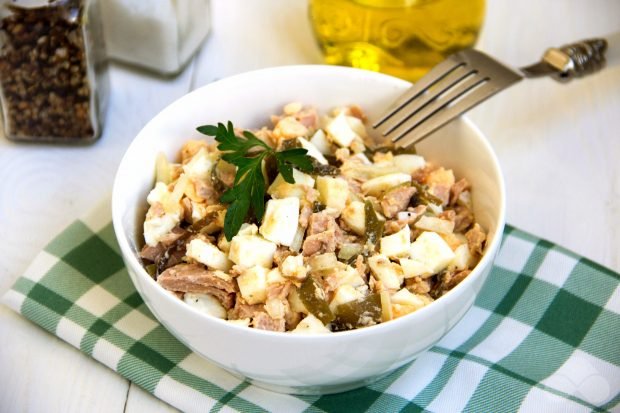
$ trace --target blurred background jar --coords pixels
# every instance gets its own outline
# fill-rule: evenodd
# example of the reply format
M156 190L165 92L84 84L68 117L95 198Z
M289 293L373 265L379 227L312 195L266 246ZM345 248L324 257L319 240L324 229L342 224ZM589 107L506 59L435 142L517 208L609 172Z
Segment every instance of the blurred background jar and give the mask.
M20 141L75 143L92 142L100 136L102 127L101 121L106 105L108 88L105 51L97 0L0 0L0 98L5 136L10 139Z
M165 75L176 75L189 61L206 37L210 29L210 0L101 0L103 25L108 56L113 59Z
M472 47L477 39L484 19L485 0L309 0L311 22L317 40L324 54L326 63L351 66L385 73L411 81L415 81L450 54L462 49Z

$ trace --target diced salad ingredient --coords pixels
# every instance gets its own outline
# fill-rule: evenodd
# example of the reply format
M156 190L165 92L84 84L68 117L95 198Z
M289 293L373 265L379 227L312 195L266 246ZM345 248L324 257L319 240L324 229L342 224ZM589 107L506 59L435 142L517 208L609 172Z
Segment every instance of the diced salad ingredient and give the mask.
M160 153L156 163L156 183L146 199L149 207L144 222L144 246L140 254L146 270L161 286L198 311L242 327L300 334L326 334L371 326L413 313L444 295L467 277L484 252L487 233L474 219L470 183L444 166L432 164L419 154L388 147L373 147L364 126L365 118L358 106L336 108L329 116L319 117L315 109L294 102L285 106L282 115L272 116L273 127L242 131L231 124L199 127L199 132L216 137L213 144L208 139L188 141L181 149L179 159L170 160Z

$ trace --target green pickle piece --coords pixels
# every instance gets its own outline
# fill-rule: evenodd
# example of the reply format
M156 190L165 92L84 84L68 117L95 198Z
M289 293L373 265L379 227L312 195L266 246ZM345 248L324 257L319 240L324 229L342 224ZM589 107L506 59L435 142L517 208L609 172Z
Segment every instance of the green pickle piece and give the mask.
M384 228L384 222L379 219L374 208L372 204L369 200L366 200L364 209L365 213L365 228L366 241L376 246L382 236Z
M320 212L326 209L326 206L323 204L317 201L313 202L312 211L314 213L316 213Z
M145 269L150 276L154 278L156 277L157 273L157 265L155 264L150 264L145 266Z
M315 159L313 158L312 165L313 163L313 168L311 174L315 175L324 176L338 176L340 173L340 169L337 167L329 164L325 165L320 163Z
M442 205L442 200L433 195L422 185L413 180L412 179L411 185L417 189L417 193L413 196L417 196L420 202L425 205L432 203L436 205Z
M361 299L338 305L336 308L336 316L333 323L334 329L338 331L355 329L369 326L377 324L381 322L382 311L380 294L374 293Z
M326 299L324 291L315 278L308 275L299 288L299 297L302 302L308 311L325 324L327 324L334 320L335 316L330 309Z
M396 148L392 145L386 145L388 146L382 145L384 146L379 146L372 148L368 148L363 152L370 160L377 153L386 153L390 152L394 155L411 154L417 154L416 147L412 145L406 148L404 147L400 147Z

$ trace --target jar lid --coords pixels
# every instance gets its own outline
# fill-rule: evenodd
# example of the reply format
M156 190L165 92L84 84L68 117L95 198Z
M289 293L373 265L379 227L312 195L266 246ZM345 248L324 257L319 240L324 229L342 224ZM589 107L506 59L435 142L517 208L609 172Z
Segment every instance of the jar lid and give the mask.
M51 7L74 6L78 6L82 2L79 0L2 0L1 2L10 7L12 6L20 8L44 8Z
M54 11L61 14L66 21L75 22L80 18L83 3L87 0L0 0L4 7L2 9L1 17L6 16L7 12L12 13L22 11L35 13L49 11Z

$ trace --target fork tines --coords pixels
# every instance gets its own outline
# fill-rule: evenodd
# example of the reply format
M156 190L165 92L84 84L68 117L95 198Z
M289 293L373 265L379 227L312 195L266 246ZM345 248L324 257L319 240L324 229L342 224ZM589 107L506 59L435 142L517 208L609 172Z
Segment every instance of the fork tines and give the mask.
M406 147L418 142L443 125L499 91L523 79L519 73L481 52L470 49L452 55L435 67L396 101L373 125L377 131L400 147Z

